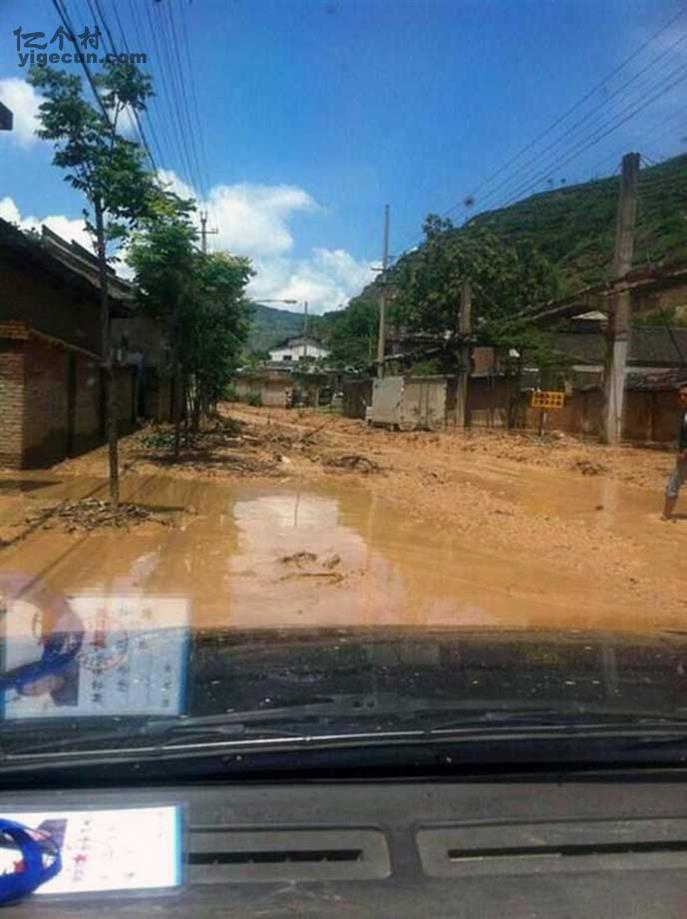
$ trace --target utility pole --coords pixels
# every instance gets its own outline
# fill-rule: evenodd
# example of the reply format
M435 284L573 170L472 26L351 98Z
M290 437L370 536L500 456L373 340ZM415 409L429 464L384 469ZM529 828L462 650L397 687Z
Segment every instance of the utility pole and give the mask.
M462 285L460 310L458 322L459 350L459 356L460 366L458 372L456 391L456 412L455 421L456 427L466 427L468 386L471 361L471 350L469 341L472 325L472 290L470 281L466 280Z
M200 213L201 229L201 245L203 254L207 254L207 235L216 235L220 231L216 228L208 230L207 227L208 213L205 211Z
M377 374L379 378L383 377L385 368L384 364L385 352L386 328L386 272L388 267L389 229L389 205L386 204L384 210L383 256L382 260L381 283L381 289L379 305L379 322L377 348Z
M603 439L606 444L616 445L621 441L625 392L625 380L631 330L631 295L628 289L615 287L609 297L606 354L604 378L604 402ZM628 153L623 158L620 191L616 227L614 256L612 266L612 281L622 280L631 269L633 259L637 195L640 161L640 153Z
M304 317L303 334L304 338L303 355L304 358L307 358L307 346L308 324L308 302L307 299L304 303Z

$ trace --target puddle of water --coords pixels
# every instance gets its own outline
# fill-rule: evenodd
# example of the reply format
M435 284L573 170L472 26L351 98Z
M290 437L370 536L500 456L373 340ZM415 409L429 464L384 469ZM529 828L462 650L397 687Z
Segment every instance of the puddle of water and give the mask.
M291 486L249 487L152 476L148 478L129 476L123 482L123 498L156 507L192 509L175 528L151 522L127 532L106 530L70 535L56 530L40 531L0 554L0 575L14 578L25 601L41 606L57 595L115 603L138 598L162 610L172 600L187 606L194 626L252 628L401 625L416 626L526 627L602 629L655 628L657 612L620 604L613 592L600 590L592 577L559 574L521 548L507 554L464 541L459 533L410 520L402 511L366 491L332 486L298 491ZM106 494L101 479L73 479L40 493L55 499Z

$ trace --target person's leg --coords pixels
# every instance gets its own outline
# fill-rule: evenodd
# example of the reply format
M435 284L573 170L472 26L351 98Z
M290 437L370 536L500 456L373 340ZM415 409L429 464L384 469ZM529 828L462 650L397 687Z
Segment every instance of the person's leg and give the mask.
M662 516L664 520L671 520L678 497L679 491L687 476L687 461L677 461L675 468L668 480L665 495L664 509Z

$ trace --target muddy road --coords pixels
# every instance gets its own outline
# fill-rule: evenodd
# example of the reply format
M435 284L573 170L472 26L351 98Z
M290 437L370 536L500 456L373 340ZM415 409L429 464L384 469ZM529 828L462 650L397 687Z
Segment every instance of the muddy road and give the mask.
M361 423L310 412L298 413L225 407L223 421L184 450L180 463L171 463L166 432L147 429L123 440L124 499L145 507L149 515L128 527L78 527L43 512L86 497L105 497L105 451L99 450L43 473L0 473L0 574L21 584L16 601L40 605L42 596L57 594L117 610L117 604L146 603L158 621L186 609L197 626L274 627L395 624L626 629L682 629L687 621L687 577L680 553L687 544L687 518L667 524L658 520L662 483L671 463L670 454L628 449L612 450L566 438L537 439L484 434L395 434L365 428Z

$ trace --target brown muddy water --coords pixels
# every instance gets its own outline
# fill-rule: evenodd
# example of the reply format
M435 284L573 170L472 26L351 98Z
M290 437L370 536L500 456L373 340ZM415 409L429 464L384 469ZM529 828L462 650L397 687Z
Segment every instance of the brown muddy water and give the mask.
M39 607L57 596L69 599L80 609L105 605L114 613L118 604L144 603L157 625L187 613L195 627L275 628L379 625L644 629L679 627L680 621L641 600L619 603L614 589L596 584L592 557L587 572L558 572L555 564L528 551L527 540L507 551L460 533L460 529L411 518L398 507L365 489L333 483L300 487L287 483L269 485L219 484L159 476L126 476L122 496L169 515L171 525L150 521L128 531L106 530L68 534L56 528L39 528L0 551L0 582L14 585L14 601ZM544 477L534 492L517 474L505 481L484 464L474 478L482 486L519 503L530 512L589 516L589 525L601 529L611 524L628 532L640 517L646 526L653 512L650 496L607 482L580 482L570 493L556 476ZM0 527L29 513L39 503L107 493L103 480L85 478L56 481L47 473L0 479ZM653 547L655 564L674 571L675 542L658 528ZM632 502L635 523L625 517Z

